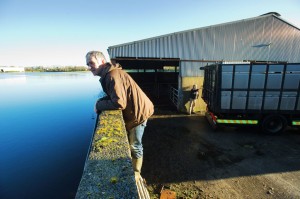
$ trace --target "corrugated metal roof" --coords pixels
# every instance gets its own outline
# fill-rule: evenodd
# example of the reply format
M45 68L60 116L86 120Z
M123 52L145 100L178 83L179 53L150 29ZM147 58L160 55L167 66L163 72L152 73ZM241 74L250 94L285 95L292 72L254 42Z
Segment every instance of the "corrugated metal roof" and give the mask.
M109 47L108 50L111 58L122 57L146 57L169 58L179 58L182 60L224 60L228 61L245 60L274 61L300 62L300 29L284 20L272 13L273 14L264 15L248 19L200 28L183 31L146 39ZM191 63L185 62L181 64L181 76L196 76L201 75L199 68L200 63Z

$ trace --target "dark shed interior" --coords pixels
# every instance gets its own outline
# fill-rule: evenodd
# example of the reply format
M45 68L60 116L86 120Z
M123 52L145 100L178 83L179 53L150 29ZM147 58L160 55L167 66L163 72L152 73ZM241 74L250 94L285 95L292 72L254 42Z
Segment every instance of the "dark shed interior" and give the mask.
M114 59L113 58L112 62L119 63L123 69L127 71L130 75L137 83L152 101L156 107L161 107L170 106L171 102L169 99L169 91L170 87L178 88L178 83L179 59L167 58L162 59L158 58L138 58L122 57L118 57Z

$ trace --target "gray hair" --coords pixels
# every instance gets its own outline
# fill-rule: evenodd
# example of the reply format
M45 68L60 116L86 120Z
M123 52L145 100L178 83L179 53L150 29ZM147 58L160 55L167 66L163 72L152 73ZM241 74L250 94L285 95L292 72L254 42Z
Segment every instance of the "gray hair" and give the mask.
M107 62L105 57L103 53L99 51L91 51L86 54L86 59L93 57L94 57L99 61L101 59L105 60L104 61L105 64Z

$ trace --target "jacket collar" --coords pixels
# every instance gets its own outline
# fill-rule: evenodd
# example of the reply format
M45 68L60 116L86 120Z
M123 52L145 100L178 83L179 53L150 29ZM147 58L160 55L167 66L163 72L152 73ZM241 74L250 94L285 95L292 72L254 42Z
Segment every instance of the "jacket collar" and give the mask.
M122 68L120 64L114 64L114 65L108 62L104 65L106 66L102 66L99 71L98 75L102 78L104 78L107 74L108 73L113 70L119 69L123 69Z

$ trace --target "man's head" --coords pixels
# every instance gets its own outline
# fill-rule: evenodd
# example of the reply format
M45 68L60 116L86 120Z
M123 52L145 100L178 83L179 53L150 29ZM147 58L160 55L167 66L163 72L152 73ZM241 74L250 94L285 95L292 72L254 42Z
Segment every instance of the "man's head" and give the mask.
M86 63L89 68L89 69L93 74L95 76L99 74L99 70L100 70L102 65L103 67L106 62L107 62L105 57L102 52L98 51L91 51L87 53L86 58Z
M193 87L193 89L197 89L197 84L194 84Z

